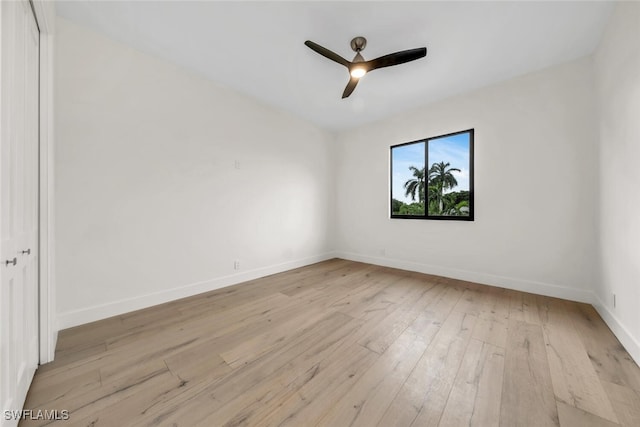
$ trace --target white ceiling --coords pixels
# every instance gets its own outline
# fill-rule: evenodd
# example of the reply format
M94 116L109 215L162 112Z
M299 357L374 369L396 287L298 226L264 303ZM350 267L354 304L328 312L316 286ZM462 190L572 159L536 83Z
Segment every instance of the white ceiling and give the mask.
M145 52L167 59L206 76L212 80L309 120L326 129L339 130L347 129L463 92L590 54L597 46L613 6L612 2L391 2L238 2L74 1L57 3L58 14ZM348 80L347 69L309 50L303 43L309 38L350 60L354 55L349 46L350 39L360 34L369 40L363 56L370 59L396 51L424 46L428 48L427 57L410 63L374 71L364 77L350 98L342 100L341 95Z

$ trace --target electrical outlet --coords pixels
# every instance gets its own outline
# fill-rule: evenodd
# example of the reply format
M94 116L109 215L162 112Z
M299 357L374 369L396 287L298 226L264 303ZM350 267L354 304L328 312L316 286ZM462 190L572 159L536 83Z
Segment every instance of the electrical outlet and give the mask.
M234 268L235 270L239 270L240 268L240 262L239 260L235 260L234 263Z
M240 161L239 160L235 160L234 165L235 169L241 169Z
M384 248L380 249L380 254L381 256L385 256L386 254L386 250L387 249Z

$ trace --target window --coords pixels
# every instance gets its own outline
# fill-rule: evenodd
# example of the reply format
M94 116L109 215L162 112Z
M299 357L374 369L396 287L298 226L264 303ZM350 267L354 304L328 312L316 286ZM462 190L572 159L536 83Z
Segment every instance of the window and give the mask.
M398 145L391 147L391 218L426 219L455 220L474 221L473 166L473 153L474 129L462 131Z

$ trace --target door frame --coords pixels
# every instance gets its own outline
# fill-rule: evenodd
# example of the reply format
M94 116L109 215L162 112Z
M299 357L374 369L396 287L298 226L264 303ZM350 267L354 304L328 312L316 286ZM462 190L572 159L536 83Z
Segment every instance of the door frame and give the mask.
M44 0L30 0L40 32L39 48L40 50L39 103L39 215L39 360L40 364L51 362L54 358L58 332L56 303L54 262L55 258L54 233L54 133L53 95L54 91L54 67L53 56L54 52L55 2Z

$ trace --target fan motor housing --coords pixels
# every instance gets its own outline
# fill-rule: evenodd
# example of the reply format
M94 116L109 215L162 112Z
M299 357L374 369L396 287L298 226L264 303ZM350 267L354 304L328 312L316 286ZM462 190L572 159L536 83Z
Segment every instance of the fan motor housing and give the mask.
M351 47L355 52L359 52L365 48L367 42L366 38L361 36L356 36L358 37L353 38L350 43Z

